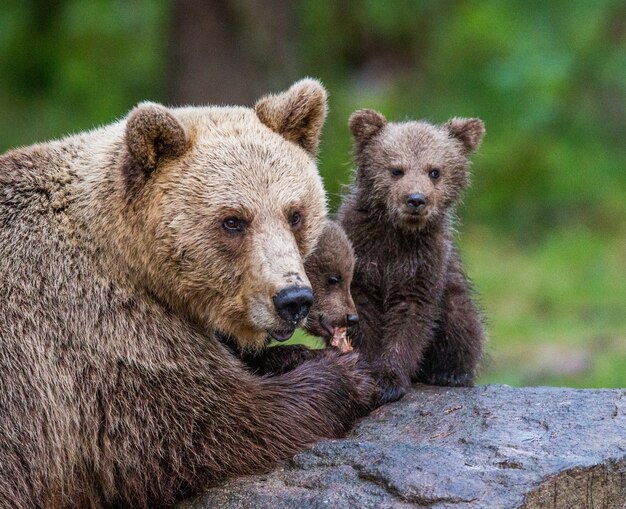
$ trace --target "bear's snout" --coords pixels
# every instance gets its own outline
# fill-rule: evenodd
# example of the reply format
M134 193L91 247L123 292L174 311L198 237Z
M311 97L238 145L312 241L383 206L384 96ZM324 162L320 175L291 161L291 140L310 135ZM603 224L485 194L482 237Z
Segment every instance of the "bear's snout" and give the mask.
M313 302L313 294L311 288L300 286L291 286L281 290L278 294L273 297L273 303L278 315L283 319L291 324L295 324L307 316Z
M357 325L358 325L359 319L359 318L358 314L354 313L355 314L348 314L346 317L346 325L349 327L353 327Z
M407 208L410 213L415 214L419 214L424 212L426 208L426 197L421 193L412 193L407 196L405 202Z

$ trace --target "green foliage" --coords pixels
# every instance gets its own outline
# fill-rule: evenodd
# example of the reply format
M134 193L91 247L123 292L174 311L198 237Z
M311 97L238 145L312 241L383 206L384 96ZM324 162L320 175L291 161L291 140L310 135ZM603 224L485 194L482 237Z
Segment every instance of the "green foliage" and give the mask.
M476 162L476 185L463 212L466 220L486 223L502 230L514 230L519 239L535 238L557 227L606 225L608 219L625 215L626 180L621 162L626 156L626 145L618 134L626 131L626 46L623 34L626 12L620 2L507 2L413 2L388 4L383 2L305 2L307 16L305 53L312 66L303 70L322 77L330 87L333 100L325 147L322 157L322 169L332 193L338 191L338 183L350 180L345 168L350 143L345 125L348 113L359 107L380 108L391 120L415 117L441 122L452 116L481 116L487 125L487 137ZM613 227L622 227L614 219Z
M301 75L319 76L329 88L331 109L320 156L320 166L334 209L340 200L341 186L350 182L352 169L347 118L353 110L365 107L380 109L389 119L424 118L440 123L452 116L480 116L486 123L487 135L479 154L474 159L474 183L461 210L460 240L467 267L479 290L488 319L491 339L485 381L609 386L626 386L626 170L626 6L618 0L544 2L515 0L460 1L364 0L342 2L302 0L296 4L297 30L293 42ZM0 13L0 149L36 142L111 121L145 98L165 102L169 0L6 0Z
M104 0L10 0L4 2L0 15L0 103L2 114L0 121L0 149L28 144L90 128L121 116L140 100L162 96L165 85L162 75L166 62L164 31L167 19L167 2L131 2Z

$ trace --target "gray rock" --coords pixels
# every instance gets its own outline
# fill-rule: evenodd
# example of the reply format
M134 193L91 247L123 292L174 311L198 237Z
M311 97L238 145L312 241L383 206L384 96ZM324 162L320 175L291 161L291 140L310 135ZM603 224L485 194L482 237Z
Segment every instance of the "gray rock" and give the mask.
M399 402L382 407L360 422L346 439L321 442L297 456L284 467L265 475L251 476L228 481L181 505L181 509L240 508L304 509L309 508L403 508L407 507L450 508L602 508L611 509L626 508L626 390L581 390L554 388L513 388L505 386L484 386L471 389L455 389L418 386Z

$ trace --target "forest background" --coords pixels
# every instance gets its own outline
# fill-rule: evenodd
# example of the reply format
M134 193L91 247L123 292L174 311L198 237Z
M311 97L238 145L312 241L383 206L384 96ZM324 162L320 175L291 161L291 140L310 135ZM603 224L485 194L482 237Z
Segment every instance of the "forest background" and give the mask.
M349 2L269 0L5 0L0 11L0 152L112 122L144 99L175 105L212 103L251 104L261 94L282 89L301 76L321 78L330 92L330 110L319 161L333 211L341 199L342 186L350 182L353 169L347 118L355 108L376 108L393 120L422 118L441 123L453 116L481 116L488 133L473 165L474 181L459 212L458 238L467 270L481 296L490 339L481 383L569 385L583 387L625 387L626 378L626 3L612 0L543 2L532 0L465 1L355 0Z

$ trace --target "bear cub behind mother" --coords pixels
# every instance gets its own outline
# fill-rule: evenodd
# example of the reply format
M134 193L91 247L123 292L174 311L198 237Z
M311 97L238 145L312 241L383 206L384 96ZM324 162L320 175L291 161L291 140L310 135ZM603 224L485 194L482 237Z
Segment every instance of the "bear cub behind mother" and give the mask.
M164 507L222 477L266 469L320 438L340 436L367 408L373 392L369 376L358 367L356 355L323 355L284 375L268 378L254 376L214 338L216 329L237 338L242 348L262 346L267 335L286 337L305 320L311 296L302 261L315 245L325 214L325 197L314 159L326 111L326 93L319 83L305 79L281 94L261 99L254 108L216 107L170 109L154 104L143 104L120 122L58 141L15 150L0 157L0 501L0 507Z

